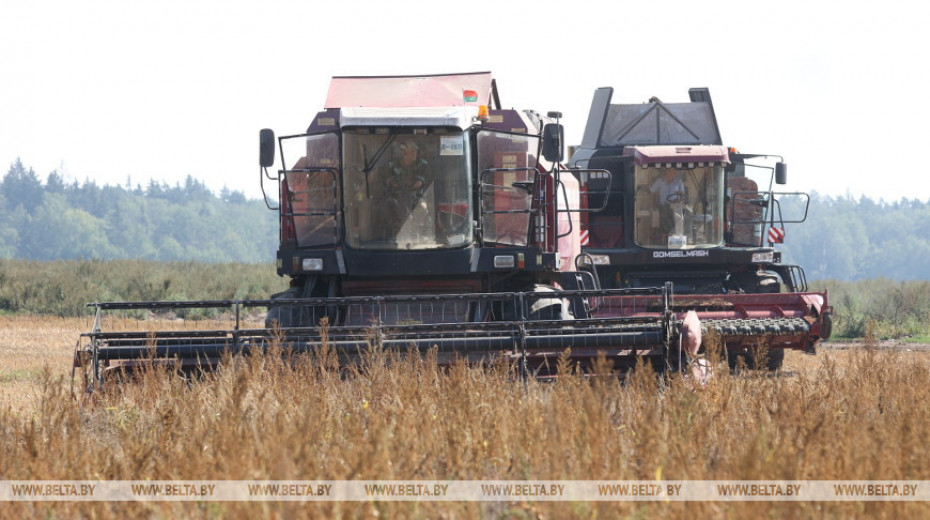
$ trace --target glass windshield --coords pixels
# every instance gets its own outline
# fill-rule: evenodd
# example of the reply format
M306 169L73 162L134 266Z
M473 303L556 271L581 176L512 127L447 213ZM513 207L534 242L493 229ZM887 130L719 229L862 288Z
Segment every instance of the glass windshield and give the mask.
M505 245L527 246L529 235L533 195L538 177L537 160L538 138L534 136L487 131L478 134L478 156L481 184L482 235L484 242Z
M761 246L763 241L763 229L768 217L770 193L772 186L774 171L774 167L770 165L743 163L737 163L727 170L728 219L731 236L728 241L736 245Z
M718 164L692 168L672 168L649 166L636 166L635 173L636 192L634 241L640 246L654 248L700 248L723 245L723 167Z
M282 140L282 158L286 161L299 157L290 170L285 171L282 186L282 228L291 227L298 246L304 247L335 244L339 239L338 212L340 195L339 190L339 148L337 134L319 134L296 137Z
M471 243L472 233L468 143L461 130L441 128L403 129L360 128L344 132L346 242L350 247L364 249L399 249L410 250L460 247Z

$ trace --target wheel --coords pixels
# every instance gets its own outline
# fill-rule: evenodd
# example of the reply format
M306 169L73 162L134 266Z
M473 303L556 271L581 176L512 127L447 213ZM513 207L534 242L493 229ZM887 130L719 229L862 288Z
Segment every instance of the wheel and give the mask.
M335 324L338 317L338 308L333 305L300 305L286 304L286 300L301 298L317 298L334 297L332 285L315 278L311 278L298 285L290 288L285 291L272 295L270 299L275 300L282 300L282 304L270 307L266 315L265 324L266 328L273 328L275 324L280 327L314 327L319 325L322 318L326 317L330 324Z
M570 315L566 311L566 307L565 303L562 299L553 297L530 298L527 316L528 321L557 320L561 320L570 319ZM554 288L550 286L537 284L533 287L531 292L535 294L554 292Z
M760 293L780 293L780 285L777 277L773 276L764 276L759 279L755 292Z
M773 348L764 353L764 360L757 360L753 349L744 349L738 352L730 352L728 358L728 365L731 370L736 370L738 366L738 359L743 358L746 369L751 370L766 370L772 372L776 371L782 368L785 355L785 350L782 348ZM765 361L761 365L759 361Z
M747 357L747 367L754 370L760 370L764 369L773 372L781 368L783 364L785 354L785 350L782 348L775 348L773 349L768 349L762 360L756 360L754 352L750 351Z
M745 293L750 294L778 293L781 292L781 286L777 276L766 272L743 272L733 276L740 289Z
M281 305L276 305L268 309L265 320L265 327L270 329L276 326L284 328L300 326L300 309L293 306ZM287 290L270 296L272 300L282 300L295 299L300 297L300 292L299 288L291 288Z

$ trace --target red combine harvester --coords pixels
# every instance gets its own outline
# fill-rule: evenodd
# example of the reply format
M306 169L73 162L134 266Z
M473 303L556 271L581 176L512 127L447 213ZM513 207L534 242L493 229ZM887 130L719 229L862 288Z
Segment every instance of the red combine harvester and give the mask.
M763 365L774 370L781 366L785 349L800 349L813 354L819 341L830 337L833 314L825 292L809 292L802 267L784 264L774 245L782 242L786 223L805 221L810 197L803 193L774 193L773 184L786 184L787 166L776 156L740 153L723 145L708 88L690 89L690 103L664 103L654 97L645 104L610 104L614 89L607 87L596 90L582 142L568 162L581 182L583 208L598 208L597 212L581 212L585 264L604 288L640 288L672 283L677 296L672 309L677 314L695 310L705 330L712 329L723 339L731 364L741 355L749 366ZM610 296L601 301L597 317L644 316L665 311L638 306L624 296ZM780 197L795 196L802 202L803 214L784 218ZM762 364L755 355L767 351L767 360Z
M239 353L263 350L277 342L298 353L318 349L325 341L344 363L354 363L370 345L402 349L438 349L440 363L462 358L470 362L509 361L535 376L551 375L560 356L586 367L603 354L620 369L634 365L638 356L647 356L660 368L681 366L680 338L695 328L693 319L685 326L673 312L673 296L667 285L601 291L592 272L575 268L581 253L580 194L577 176L562 172L562 129L556 112L543 117L535 112L501 108L496 85L489 73L422 76L333 78L325 105L304 133L276 138L271 130L260 131L262 183L274 182L280 226L277 272L290 279L290 288L268 300L192 302L130 302L93 304L98 317L93 331L83 335L77 358L99 379L109 369L134 365L147 356L198 366L216 364L224 352ZM104 331L104 312L158 312L177 309L226 308L234 318L230 326L207 330ZM246 328L240 316L254 308L268 309L264 327ZM592 315L593 302L600 300L602 310L619 303L617 312ZM574 170L578 176L608 175L606 171ZM282 168L269 174L279 151ZM640 307L651 311L637 316Z

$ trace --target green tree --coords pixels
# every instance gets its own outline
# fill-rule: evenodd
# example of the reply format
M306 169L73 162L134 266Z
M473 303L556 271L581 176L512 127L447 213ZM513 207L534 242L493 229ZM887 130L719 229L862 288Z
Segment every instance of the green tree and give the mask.
M52 171L47 177L45 191L53 193L60 193L64 192L65 188L64 181L60 174L56 171Z
M0 192L0 259L11 259L16 256L18 249L18 232L16 228L13 224L13 213L8 206L5 197Z
M18 157L0 183L0 191L10 205L17 206L22 205L27 211L31 211L36 207L41 204L44 191L42 184L32 168L26 169Z
M50 193L45 195L44 203L36 209L27 229L27 234L23 237L20 249L20 256L27 259L46 260L69 258L99 259L116 258L116 250L108 242L105 231L106 225L104 221L82 210L70 207L63 195Z

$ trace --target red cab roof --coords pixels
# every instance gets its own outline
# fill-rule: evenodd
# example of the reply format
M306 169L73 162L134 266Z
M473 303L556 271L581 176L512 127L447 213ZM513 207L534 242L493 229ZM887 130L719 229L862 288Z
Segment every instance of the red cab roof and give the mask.
M360 107L429 107L474 106L489 103L492 85L491 72L411 76L332 77L325 108Z

